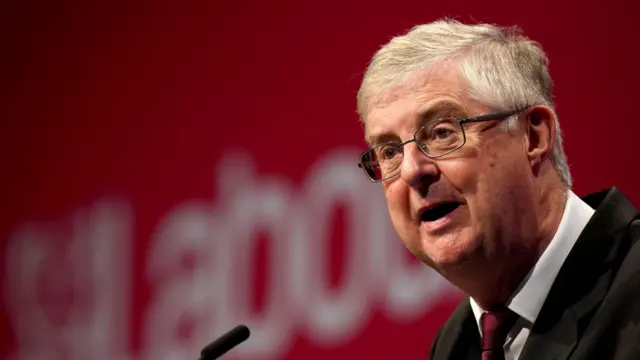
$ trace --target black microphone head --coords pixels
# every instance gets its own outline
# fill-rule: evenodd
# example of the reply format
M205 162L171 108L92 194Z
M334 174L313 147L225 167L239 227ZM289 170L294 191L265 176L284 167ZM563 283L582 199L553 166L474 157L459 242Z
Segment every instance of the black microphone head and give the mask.
M249 328L245 325L240 324L235 327L205 347L201 352L200 360L211 360L216 359L239 344L248 339L250 332Z

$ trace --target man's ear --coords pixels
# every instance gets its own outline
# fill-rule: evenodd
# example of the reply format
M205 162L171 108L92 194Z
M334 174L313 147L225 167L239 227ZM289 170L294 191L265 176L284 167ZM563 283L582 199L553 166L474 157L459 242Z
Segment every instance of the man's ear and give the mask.
M536 106L528 110L526 115L527 119L526 123L527 153L531 166L538 168L542 161L550 155L552 150L555 145L556 129L556 117L554 112L549 108L545 106Z

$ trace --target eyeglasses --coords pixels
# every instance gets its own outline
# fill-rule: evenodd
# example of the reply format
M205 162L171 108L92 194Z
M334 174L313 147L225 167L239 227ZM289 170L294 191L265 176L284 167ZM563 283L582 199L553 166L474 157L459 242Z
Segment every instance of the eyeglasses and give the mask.
M463 125L467 123L480 122L494 120L503 120L524 110L526 107L507 111L497 112L461 119L455 116L443 118L429 122L415 132L413 138L404 142L396 141L390 141L376 145L361 154L358 166L364 170L368 178L374 182L380 182L400 174L400 167L403 160L403 153L404 145L415 141L423 153L430 158L437 158L447 155L460 148L466 143L466 138Z

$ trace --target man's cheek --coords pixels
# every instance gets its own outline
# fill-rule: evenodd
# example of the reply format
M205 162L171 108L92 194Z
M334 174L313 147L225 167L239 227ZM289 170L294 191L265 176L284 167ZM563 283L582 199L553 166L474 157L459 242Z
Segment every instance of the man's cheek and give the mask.
M446 177L447 179L457 191L465 195L470 193L474 193L477 186L480 173L481 165L479 162L465 161L457 161L459 162L454 162L441 166L442 176Z
M384 188L385 196L390 210L398 212L399 211L403 211L403 208L407 208L409 206L408 197L408 193L406 185L400 184L398 180L392 183L383 184Z

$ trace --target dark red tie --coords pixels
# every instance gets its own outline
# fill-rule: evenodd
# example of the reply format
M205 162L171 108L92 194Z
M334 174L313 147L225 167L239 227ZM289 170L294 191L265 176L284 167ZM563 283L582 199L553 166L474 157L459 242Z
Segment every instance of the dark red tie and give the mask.
M508 332L514 324L517 318L516 314L505 308L504 310L494 311L489 311L482 314L480 321L482 332L482 338L481 342L482 350L482 360L504 360L504 353L503 348Z

